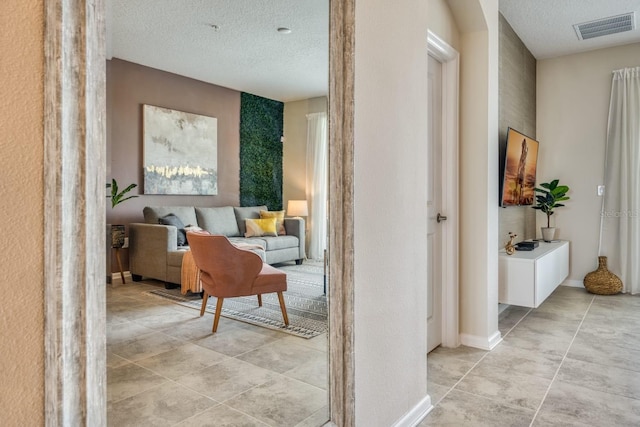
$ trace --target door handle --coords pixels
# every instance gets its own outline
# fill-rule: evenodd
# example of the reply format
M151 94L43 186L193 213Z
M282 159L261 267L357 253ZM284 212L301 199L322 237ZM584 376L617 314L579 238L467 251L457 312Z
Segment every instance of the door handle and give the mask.
M438 212L436 219L438 224L439 223L443 221L445 221L447 220L447 216L444 216L439 213Z

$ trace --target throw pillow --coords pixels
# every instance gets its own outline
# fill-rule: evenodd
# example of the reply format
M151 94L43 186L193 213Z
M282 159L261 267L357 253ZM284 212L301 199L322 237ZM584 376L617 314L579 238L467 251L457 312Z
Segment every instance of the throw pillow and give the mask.
M175 214L171 213L162 217L158 220L160 224L167 225L175 226L177 229L177 246L185 246L187 242L186 236L185 227L182 221Z
M260 218L265 219L272 218L276 218L276 230L278 235L286 235L286 230L284 226L284 220L285 212L284 210L278 211L268 211L260 210Z
M245 224L246 228L245 237L277 236L276 227L276 218L270 218L266 219L246 219Z

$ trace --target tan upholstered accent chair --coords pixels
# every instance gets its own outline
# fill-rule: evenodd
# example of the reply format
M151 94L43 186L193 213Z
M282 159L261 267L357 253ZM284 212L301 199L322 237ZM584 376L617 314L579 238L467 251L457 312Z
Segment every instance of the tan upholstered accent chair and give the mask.
M286 274L263 262L259 255L253 252L235 247L226 236L218 235L212 235L206 232L188 232L187 237L195 263L200 271L200 278L203 290L203 301L200 316L204 314L209 295L215 296L217 301L212 332L216 332L223 304L224 298L257 295L258 299L258 305L262 306L261 294L277 292L285 325L289 325L283 294L287 289Z

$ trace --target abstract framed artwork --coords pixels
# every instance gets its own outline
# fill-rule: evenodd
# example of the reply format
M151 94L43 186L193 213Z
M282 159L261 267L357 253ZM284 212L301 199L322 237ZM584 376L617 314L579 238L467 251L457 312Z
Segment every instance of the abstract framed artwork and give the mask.
M168 109L144 104L143 109L143 158L144 194L167 195L217 195L217 118Z

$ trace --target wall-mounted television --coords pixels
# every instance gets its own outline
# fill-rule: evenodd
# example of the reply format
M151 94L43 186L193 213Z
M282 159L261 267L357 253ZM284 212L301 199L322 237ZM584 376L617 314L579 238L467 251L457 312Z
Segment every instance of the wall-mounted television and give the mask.
M533 205L535 202L535 191L536 173L539 142L531 138L512 128L508 128L506 139L506 147L504 151L503 171L500 192L500 206L504 207L511 206L522 206Z

